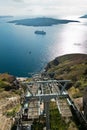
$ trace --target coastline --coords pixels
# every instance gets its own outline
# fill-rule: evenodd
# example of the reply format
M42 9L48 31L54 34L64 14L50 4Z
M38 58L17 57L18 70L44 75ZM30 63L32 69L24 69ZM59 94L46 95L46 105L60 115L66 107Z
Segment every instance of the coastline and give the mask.
M20 82L26 81L28 78L29 77L16 77L16 79Z

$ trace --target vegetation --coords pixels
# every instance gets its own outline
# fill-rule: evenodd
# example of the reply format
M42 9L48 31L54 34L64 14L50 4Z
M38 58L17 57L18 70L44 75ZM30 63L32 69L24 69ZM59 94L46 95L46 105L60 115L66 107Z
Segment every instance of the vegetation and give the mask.
M20 95L21 93L21 89L19 89L19 83L14 76L10 75L7 73L2 73L4 74L0 74L0 99L5 97L9 97L17 95Z
M75 97L79 97L83 95L84 90L87 86L87 55L85 54L68 54L70 55L61 56L57 58L49 63L48 64L46 67L46 71L48 75L52 78L57 79L70 79L71 81L71 82L68 86L68 88L72 86L74 88L70 90L74 91L72 93L74 94L71 96Z
M62 119L60 114L57 108L54 103L51 103L50 106L51 106L50 113L50 125L52 130L67 130L68 127L64 120Z
M1 129L2 125L6 125L3 127L6 127L8 130L8 126L9 128L11 124L12 126L13 121L12 118L14 118L16 113L19 112L20 108L20 96L22 89L18 86L20 86L18 81L17 80L14 76L7 74L9 73L3 73L5 74L0 74L0 107L1 113L0 117L1 115L0 125L1 123L0 128L1 130L2 128ZM16 126L14 124L12 128L15 130ZM5 121L5 122L4 124L2 119L6 120Z
M78 129L74 121L73 122L73 117L72 119L70 118L62 118L59 112L57 107L56 102L50 102L50 129L53 130L78 130ZM34 121L32 128L32 130L41 130L45 127L46 123L46 121L45 123L46 119L42 118L39 120Z
M19 103L18 105L17 105L6 112L5 115L8 117L15 117L16 113L19 111L20 107Z
M6 73L2 74L0 74L0 90L4 90L8 91L12 89L13 89L14 85L14 81L17 79L15 77L10 75Z
M32 128L32 130L43 130L44 125L43 124L43 123L38 122L34 122Z
M52 130L78 130L78 127L77 129L75 122L74 124L73 118L62 118L59 112L55 102L50 102L50 125Z

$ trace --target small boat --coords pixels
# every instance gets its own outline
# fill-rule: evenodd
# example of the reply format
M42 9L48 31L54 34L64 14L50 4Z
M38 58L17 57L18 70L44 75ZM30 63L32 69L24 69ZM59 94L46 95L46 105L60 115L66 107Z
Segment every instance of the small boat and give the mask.
M31 54L31 51L29 51L29 54Z
M37 30L36 32L35 30L35 34L46 35L46 32L45 31L41 31Z

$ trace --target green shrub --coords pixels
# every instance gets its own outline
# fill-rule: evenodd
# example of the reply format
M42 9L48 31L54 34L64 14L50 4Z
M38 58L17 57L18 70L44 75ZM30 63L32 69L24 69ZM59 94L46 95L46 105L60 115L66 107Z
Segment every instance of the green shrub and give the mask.
M73 94L73 98L77 98L82 97L82 93L78 92L78 93Z
M75 84L75 88L79 88L81 86L81 82L79 81L78 80Z
M13 111L9 111L5 114L9 117L14 117L16 113L15 109L11 110Z
M60 114L59 113L58 109L52 109L54 110L50 110L50 119L51 129L54 130L67 130L67 125L63 119L62 119Z

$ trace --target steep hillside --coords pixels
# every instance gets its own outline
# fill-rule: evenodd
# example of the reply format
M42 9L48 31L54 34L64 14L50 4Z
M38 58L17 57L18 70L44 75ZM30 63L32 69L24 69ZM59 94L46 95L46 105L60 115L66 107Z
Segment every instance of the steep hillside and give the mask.
M15 77L6 73L2 74L0 74L0 130L11 130L11 127L13 123L13 120L12 120L15 115L18 110L19 112L20 104L20 97L21 89L19 89L19 85L20 87L19 83Z
M46 69L47 74L52 78L57 79L70 79L71 81L71 86L68 87L71 87L72 85L72 88L70 88L70 91L73 97L79 97L83 95L84 89L86 86L87 88L87 55L85 54L69 54L67 55L66 55L58 57L49 63L48 64L45 69Z
M14 90L19 89L18 81L17 81L15 77L6 73L2 73L4 74L0 74L0 92L6 91L10 91L14 89Z

